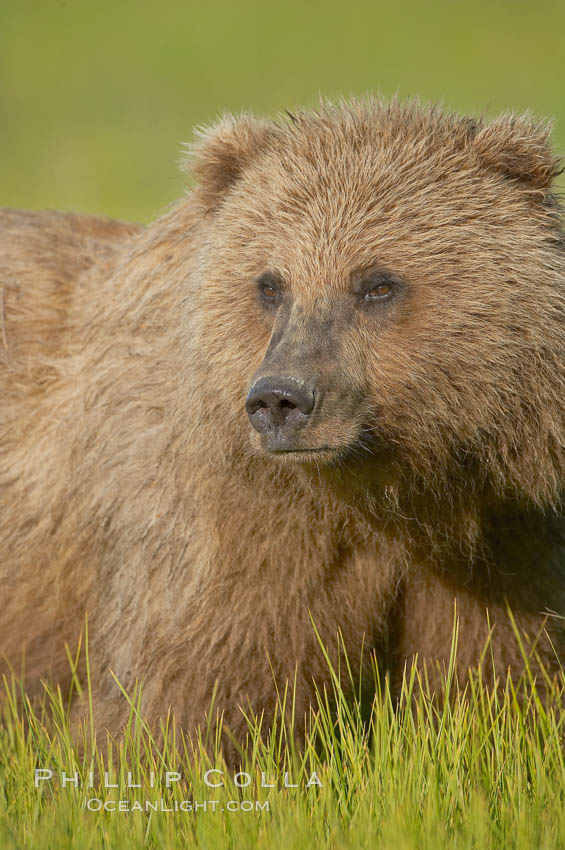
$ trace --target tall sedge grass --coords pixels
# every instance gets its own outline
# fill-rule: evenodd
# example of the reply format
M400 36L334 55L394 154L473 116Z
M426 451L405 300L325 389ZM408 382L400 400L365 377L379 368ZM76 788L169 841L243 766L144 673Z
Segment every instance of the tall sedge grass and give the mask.
M563 695L565 676L543 682L543 697L528 665L518 686L508 678L495 690L487 688L478 670L461 693L454 677L457 635L442 683L447 699L436 700L415 666L406 671L399 700L392 698L388 681L374 672L374 699L368 712L347 662L331 673L332 688L319 691L304 745L296 746L293 734L292 685L279 695L279 711L268 733L261 717L248 715L249 739L241 751L240 775L221 760L218 738L190 740L169 716L159 729L149 729L140 714L141 686L128 696L131 715L120 740L95 733L89 669L83 686L74 676L74 688L84 688L92 709L88 724L71 734L68 697L45 684L43 700L32 705L15 678L6 681L0 737L0 848L186 848L394 848L556 848L565 846L565 781ZM35 769L52 769L53 779L34 782ZM61 782L63 771L68 777L77 772L80 788ZM222 786L206 786L205 772L213 767L209 780ZM69 659L76 673L78 655ZM179 782L168 776L172 772L182 775Z

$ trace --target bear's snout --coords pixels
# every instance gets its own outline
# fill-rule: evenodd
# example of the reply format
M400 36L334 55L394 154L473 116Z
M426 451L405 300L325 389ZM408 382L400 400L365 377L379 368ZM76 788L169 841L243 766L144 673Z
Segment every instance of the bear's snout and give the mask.
M270 434L274 437L274 431L279 437L278 442L284 443L292 433L305 425L314 408L316 399L314 388L302 379L291 377L266 376L260 378L253 383L247 397L245 405L251 425L259 434Z

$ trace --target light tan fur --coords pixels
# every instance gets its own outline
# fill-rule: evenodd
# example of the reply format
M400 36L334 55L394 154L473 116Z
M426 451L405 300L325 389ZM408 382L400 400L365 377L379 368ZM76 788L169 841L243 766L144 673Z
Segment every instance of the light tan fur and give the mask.
M295 115L281 124L229 117L201 134L189 157L197 186L147 228L50 213L3 212L0 221L0 444L2 609L0 619L1 650L16 668L25 649L27 686L33 690L41 677L69 678L64 642L75 643L87 611L98 723L117 732L127 706L107 670L111 669L128 690L138 677L144 683L143 710L153 720L171 708L185 729L201 724L212 697L237 735L245 729L240 706L273 712L275 688L296 675L299 726L315 690L330 678L310 618L336 660L339 628L356 674L363 645L391 664L394 678L413 655L442 662L449 656L455 598L461 619L459 668L477 663L487 635L486 608L494 625L493 654L500 673L522 667L505 606L510 603L521 629L535 637L548 610L564 614L565 559L561 505L565 466L565 252L560 208L549 188L558 167L545 128L525 117L505 116L489 124L409 103L367 100ZM267 457L244 412L245 394L269 347L274 322L259 308L254 280L268 267L284 275L304 330L316 315L331 322L349 297L351 274L377 263L407 281L407 298L384 320L360 316L341 330L337 350L327 350L323 334L308 354L339 388L316 432L336 449L327 463ZM363 428L380 436L383 451L363 450ZM560 621L551 617L548 626L558 653L564 649ZM550 671L558 664L546 639L537 648Z

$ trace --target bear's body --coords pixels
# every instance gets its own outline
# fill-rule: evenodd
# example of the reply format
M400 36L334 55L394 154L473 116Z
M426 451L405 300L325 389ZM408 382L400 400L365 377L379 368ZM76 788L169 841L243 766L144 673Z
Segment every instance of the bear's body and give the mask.
M128 708L108 670L130 691L138 678L143 682L143 710L150 720L172 710L185 729L203 723L212 698L236 735L246 727L239 706L273 713L277 686L296 679L298 727L317 686L330 679L312 620L335 661L339 629L356 677L363 647L381 658L396 680L411 657L444 663L450 654L455 599L460 620L458 656L461 673L478 662L488 636L487 611L493 628L491 653L499 674L523 668L507 605L530 640L536 640L539 661L552 673L565 646L559 617L565 613L565 539L560 504L565 478L565 254L559 207L548 188L557 168L544 130L524 119L504 118L487 126L410 104L367 102L296 116L284 127L249 119L225 120L202 137L194 153L197 188L147 228L72 216L5 212L0 219L0 486L0 566L5 592L0 614L0 649L17 670L24 650L26 685L32 692L42 676L64 681L70 677L64 642L75 645L87 614L98 723L116 731Z

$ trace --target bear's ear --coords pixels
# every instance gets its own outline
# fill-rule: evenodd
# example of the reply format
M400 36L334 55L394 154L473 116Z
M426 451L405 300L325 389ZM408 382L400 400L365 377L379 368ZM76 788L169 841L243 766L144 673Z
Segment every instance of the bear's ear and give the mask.
M499 171L511 178L519 180L535 188L544 189L549 187L554 177L560 173L560 160L553 152L550 142L551 126L546 123L536 123L527 116L506 115L479 130L474 140L473 146L482 164L486 167Z
M215 210L229 189L234 185L251 162L268 146L269 142L276 134L276 125L245 115L236 118L228 115L211 127L197 130L195 142L187 148L188 155L182 164L183 170L194 175L197 184L196 193L206 213Z

